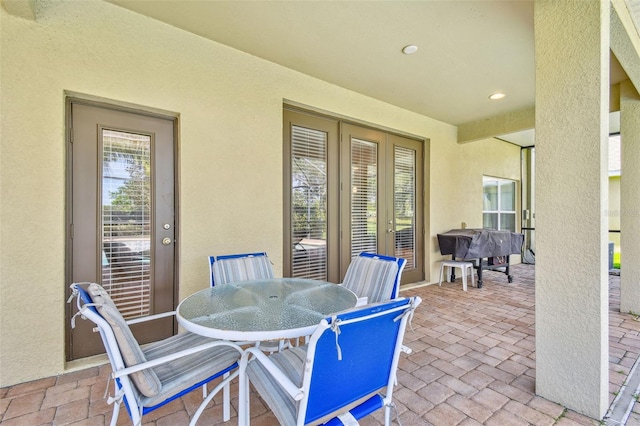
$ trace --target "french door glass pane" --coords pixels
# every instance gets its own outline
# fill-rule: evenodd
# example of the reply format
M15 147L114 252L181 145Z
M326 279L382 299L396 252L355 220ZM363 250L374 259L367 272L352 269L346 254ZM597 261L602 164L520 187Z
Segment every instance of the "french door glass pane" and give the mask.
M292 175L291 179L292 185L291 193L292 207L291 234L293 238L292 257L292 276L323 280L327 280L327 252L326 248L327 238L327 138L326 132L296 126L292 126Z
M378 148L377 144L353 138L351 142L351 248L351 256L353 257L364 251L377 253L377 212L378 202L377 198L378 174L377 160Z
M102 130L101 140L102 150L101 162L102 204L101 228L102 232L102 283L126 319L149 315L150 311L150 259L149 252L151 236L150 212L151 204L150 180L151 158L151 136L111 130Z
M414 150L396 146L394 150L394 210L395 232L395 256L407 259L406 268L414 268L416 264L416 251L414 235L415 231L416 169L416 154Z

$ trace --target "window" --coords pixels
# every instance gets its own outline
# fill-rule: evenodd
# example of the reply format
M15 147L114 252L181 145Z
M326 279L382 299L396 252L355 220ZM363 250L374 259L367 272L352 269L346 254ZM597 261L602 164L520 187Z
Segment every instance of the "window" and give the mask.
M502 179L484 176L483 179L483 228L502 230L507 230L515 232L516 228L516 182L511 180Z
M293 242L291 276L323 280L327 280L327 253L326 249L327 235L327 133L325 132L293 125L291 129L291 166L292 170L291 179L291 231Z

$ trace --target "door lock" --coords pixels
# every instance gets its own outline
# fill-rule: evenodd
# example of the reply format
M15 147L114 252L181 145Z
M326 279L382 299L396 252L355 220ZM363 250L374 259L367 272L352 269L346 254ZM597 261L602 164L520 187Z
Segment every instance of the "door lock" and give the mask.
M170 245L172 241L170 238L166 237L164 239L163 237L162 244L165 245Z

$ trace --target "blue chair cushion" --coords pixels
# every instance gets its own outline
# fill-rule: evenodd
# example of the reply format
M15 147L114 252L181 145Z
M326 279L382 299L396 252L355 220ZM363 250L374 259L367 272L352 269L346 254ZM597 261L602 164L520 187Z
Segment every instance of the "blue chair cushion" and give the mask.
M156 395L141 397L139 402L142 406L155 408L154 405L166 403L209 381L212 375L217 376L236 367L239 359L239 352L232 347L223 345L201 351L160 365L152 369L157 376L161 384L160 392ZM192 333L184 332L160 341L144 345L142 349L145 356L149 361L187 349L211 342L215 340Z
M381 261L373 257L356 256L351 262L347 270L343 283L344 286L352 291L360 297L368 297L367 303L375 303L390 300L398 271L398 264L391 261Z
M99 313L111 326L113 331L124 362L127 367L133 366L147 361L146 357L132 333L124 318L123 318L115 304L104 288L98 284L92 282L87 289L93 300ZM161 384L160 380L153 369L145 369L131 375L132 380L140 393L145 396L150 397L160 394Z
M250 256L222 258L217 259L212 265L213 281L215 285L234 282L264 279L273 278L273 271L269 260L267 256L260 256L248 255Z
M247 373L251 377L251 382L255 387L259 394L264 398L281 425L296 425L297 403L277 382L261 363L257 362L250 362L247 367ZM284 374L288 378L297 386L301 388L307 352L307 345L302 346L292 347L284 351L272 354L269 359L275 363Z

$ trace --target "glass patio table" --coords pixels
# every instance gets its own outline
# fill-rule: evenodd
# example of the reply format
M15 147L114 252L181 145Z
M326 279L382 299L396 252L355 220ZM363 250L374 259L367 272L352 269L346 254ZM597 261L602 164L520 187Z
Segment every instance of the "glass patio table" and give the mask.
M312 334L321 319L329 315L356 306L357 296L351 291L339 285L315 280L295 278L277 278L271 279L223 284L205 289L188 296L177 306L176 315L179 324L189 331L209 337L234 341L260 341L296 338Z

